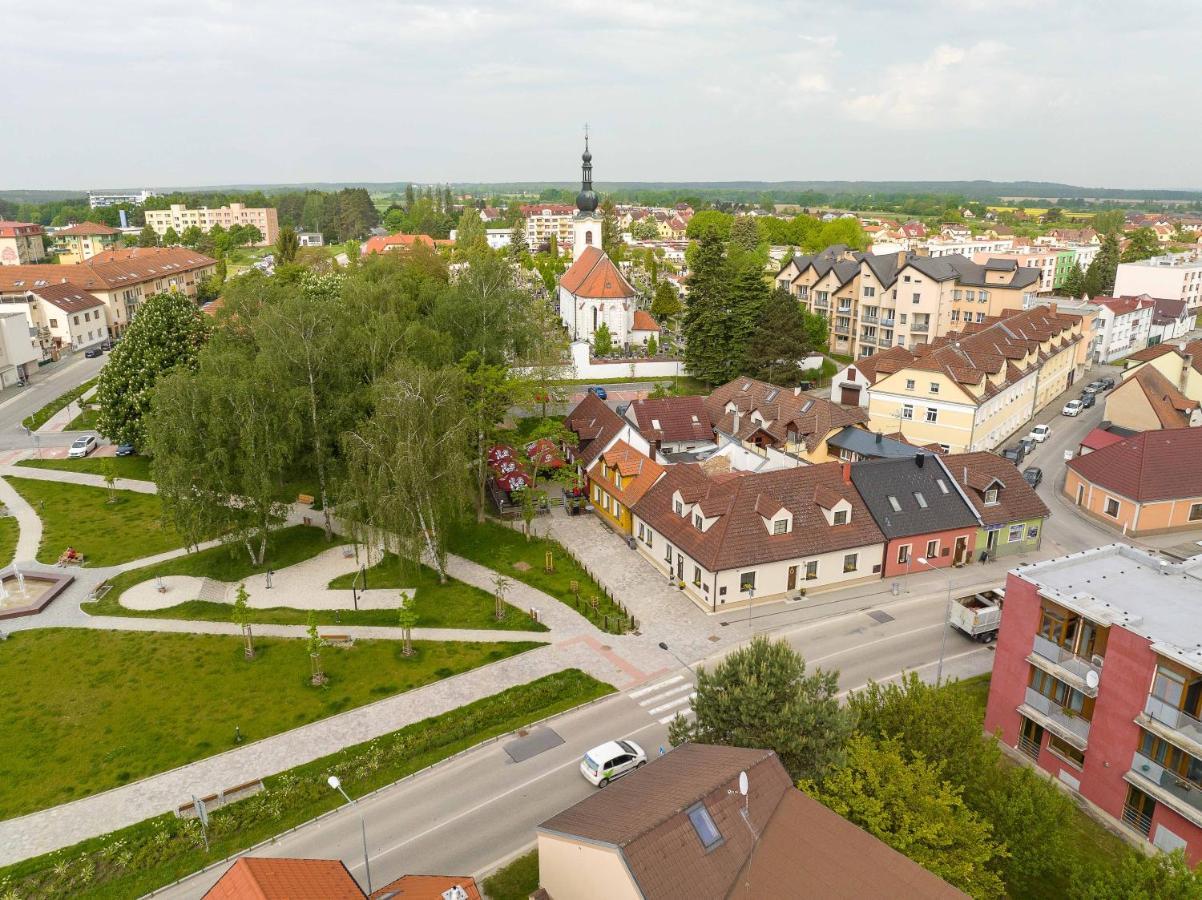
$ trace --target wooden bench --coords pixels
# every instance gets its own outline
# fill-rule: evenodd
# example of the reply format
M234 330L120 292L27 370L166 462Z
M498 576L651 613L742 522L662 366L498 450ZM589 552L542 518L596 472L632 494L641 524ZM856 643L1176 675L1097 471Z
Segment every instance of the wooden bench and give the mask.
M314 497L310 495L306 494L298 494L297 501L299 503L311 506L314 504Z
M321 639L325 644L333 646L352 646L354 642L353 636L342 634L320 634Z

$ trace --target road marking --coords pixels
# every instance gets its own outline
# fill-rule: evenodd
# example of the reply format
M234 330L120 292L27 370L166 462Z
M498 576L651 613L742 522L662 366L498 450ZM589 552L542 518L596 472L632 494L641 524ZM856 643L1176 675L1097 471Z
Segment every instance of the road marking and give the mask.
M626 695L632 698L637 698L661 689L684 679L684 675L678 675L654 685L629 692Z
M656 707L647 710L650 715L655 715L673 707L681 704L690 702L696 695L696 690L688 694L675 699Z
M675 694L691 690L695 687L691 681L680 685L657 694L655 694L642 700L639 705L645 707L649 706Z
M910 636L925 631L942 628L943 623L935 623L930 625L922 626L860 643L854 646L811 659L807 658L807 663L814 664L845 654L862 650L875 644Z
M689 709L690 710L679 710L667 716L663 717L658 720L659 724L668 724L678 717L685 718L689 718L694 715L693 710Z
M917 672L937 666L939 660L935 660L898 672L874 681L878 684L886 684L912 672ZM976 654L990 651L990 647L986 645L944 658L944 665L952 661ZM846 690L836 695L836 699L842 699L852 692L862 690L869 684L867 683Z

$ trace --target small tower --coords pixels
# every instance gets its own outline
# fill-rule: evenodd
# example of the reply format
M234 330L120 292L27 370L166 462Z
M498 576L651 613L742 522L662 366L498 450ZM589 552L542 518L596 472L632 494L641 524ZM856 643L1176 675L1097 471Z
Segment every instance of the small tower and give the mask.
M582 187L576 198L577 211L573 221L573 260L579 259L587 247L595 246L602 250L602 217L598 211L598 198L592 187L592 158L588 145L588 134L586 125L585 136L585 147L582 157Z

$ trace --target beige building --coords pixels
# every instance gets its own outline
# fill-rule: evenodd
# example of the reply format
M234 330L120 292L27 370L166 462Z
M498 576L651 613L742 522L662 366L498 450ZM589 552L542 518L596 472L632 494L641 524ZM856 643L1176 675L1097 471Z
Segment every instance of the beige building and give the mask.
M31 292L56 284L66 283L82 289L104 303L107 327L111 335L120 336L145 298L157 293L178 291L195 298L200 282L216 272L216 260L186 248L130 248L106 251L81 264L0 267L0 300L25 297Z
M69 283L60 282L34 288L23 295L11 294L0 296L0 311L24 313L30 337L41 358L57 358L62 352L84 349L109 339L105 303L88 292Z
M63 264L76 264L84 262L99 254L117 247L122 234L121 230L97 223L85 222L55 231L52 238L64 248L58 255L58 263Z
M860 402L868 407L870 430L886 433L900 432L906 441L920 445L937 445L950 452L993 450L1069 387L1081 373L1076 346L1083 340L1081 317L1059 312L1053 304L991 318L912 349L896 348L858 360L834 376L833 389L854 385Z
M573 241L573 220L577 209L571 204L533 204L522 207L522 213L525 218L526 238L529 247L535 251L539 246L549 243L551 236L555 235L560 252Z
M1131 354L1127 359L1127 369L1121 374L1124 380L1136 375L1144 368L1155 368L1179 391L1190 400L1202 401L1202 339L1182 344L1171 343L1159 344Z
M0 266L26 265L41 262L46 256L44 244L44 230L40 224L9 221L0 221Z
M170 228L178 234L191 227L197 227L205 234L218 224L226 231L235 226L255 226L264 237L259 246L273 245L280 234L276 208L250 208L240 203L231 203L230 205L212 209L205 207L190 209L181 204L173 204L167 210L145 210L146 223L162 238Z

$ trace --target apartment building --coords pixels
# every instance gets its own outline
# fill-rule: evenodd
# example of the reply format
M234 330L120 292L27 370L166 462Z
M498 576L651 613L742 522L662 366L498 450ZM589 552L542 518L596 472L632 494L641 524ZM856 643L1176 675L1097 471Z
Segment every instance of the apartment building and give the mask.
M150 198L160 196L157 192L146 190L135 192L90 192L88 196L90 208L94 209L120 205L142 205Z
M1145 294L1159 298L1184 300L1188 309L1195 316L1202 312L1202 248L1181 253L1168 254L1130 263L1122 263L1118 266L1113 293L1117 296L1133 296Z
M36 341L32 339L25 315L17 311L0 311L0 387L10 387L27 378L36 361L40 356Z
M1096 332L1098 336L1094 361L1106 363L1123 358L1148 346L1155 310L1155 301L1149 295L1135 296L1094 297L1093 301L1099 308L1095 323Z
M99 223L85 222L56 230L53 234L54 241L62 247L57 257L60 264L78 264L108 250L115 249L123 233L119 230Z
M168 210L145 210L146 224L150 226L159 237L163 237L170 228L180 235L188 228L197 227L205 234L218 224L226 231L235 226L256 226L264 238L257 246L269 246L275 243L279 233L277 213L276 208L250 208L241 203L232 203L227 206L212 209L205 207L190 209L182 204L172 204Z
M1005 313L999 317L971 323L911 350L899 346L857 360L836 374L831 384L845 396L854 395L869 412L868 429L885 433L900 433L904 440L921 446L938 445L945 451L958 452L994 449L1073 383L1081 373L1076 346L1084 339L1081 316L1059 312L1054 304Z
M1006 252L1013 247L1014 241L1008 238L996 238L963 236L947 238L932 238L918 245L920 254L936 258L957 255L971 257L977 254L997 254Z
M105 251L80 264L0 267L0 301L11 297L25 298L28 293L56 284L67 283L83 290L104 302L106 317L105 324L112 336L121 336L144 298L156 293L179 291L191 297L196 296L200 282L216 272L217 260L185 248L129 248Z
M62 352L79 350L99 344L108 339L107 314L103 301L88 292L69 283L60 282L32 288L24 294L15 293L0 295L0 310L24 313L29 336L41 359L57 359Z
M551 235L555 235L560 250L572 242L573 232L573 217L577 211L575 206L570 204L535 204L522 206L521 210L526 222L526 238L528 246L535 249L550 242Z
M1192 866L1202 862L1202 646L1202 619L1197 612L1202 591L1202 556L1177 563L1125 544L1109 545L1013 569L1008 576L1004 616L997 644L985 721L986 732L999 732L1001 740L1131 834L1166 852L1182 848Z
M9 221L0 221L0 266L28 265L41 262L46 256L44 241L44 230L40 224Z

